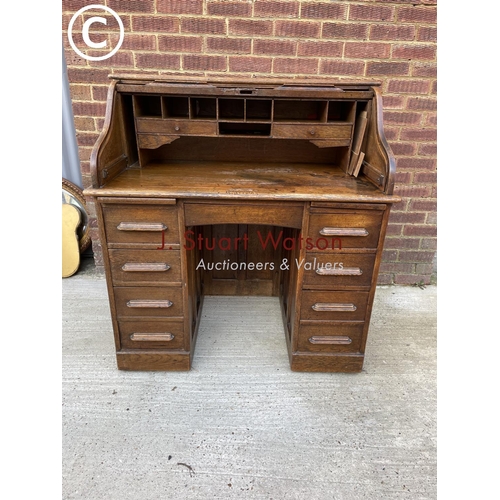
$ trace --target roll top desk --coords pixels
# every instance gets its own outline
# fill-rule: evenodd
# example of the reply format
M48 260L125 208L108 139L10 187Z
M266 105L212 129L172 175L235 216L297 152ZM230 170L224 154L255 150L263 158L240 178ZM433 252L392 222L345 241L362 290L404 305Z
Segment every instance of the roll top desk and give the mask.
M95 201L105 266L118 367L127 370L190 370L205 295L266 295L279 297L291 370L303 371L357 372L361 371L390 205L400 199L393 195L394 160L383 133L380 91L375 83L352 82L276 81L249 82L160 79L142 79L136 76L115 76L110 85L104 126L91 155L92 187L84 193Z

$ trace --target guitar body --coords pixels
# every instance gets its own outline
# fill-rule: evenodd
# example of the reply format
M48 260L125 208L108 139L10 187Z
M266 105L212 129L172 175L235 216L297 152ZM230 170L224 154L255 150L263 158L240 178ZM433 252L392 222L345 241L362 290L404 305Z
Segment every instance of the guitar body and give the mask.
M81 220L81 215L79 210L74 205L68 204L62 204L62 276L63 278L71 276L77 271L80 263L80 255L79 242L77 234L77 229Z

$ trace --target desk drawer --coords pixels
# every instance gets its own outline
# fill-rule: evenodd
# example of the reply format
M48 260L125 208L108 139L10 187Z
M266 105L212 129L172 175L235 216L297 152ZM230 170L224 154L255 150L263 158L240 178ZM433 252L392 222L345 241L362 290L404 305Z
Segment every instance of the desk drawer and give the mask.
M153 348L168 349L184 349L184 323L161 319L149 319L140 321L134 320L122 320L118 322L119 326L121 346L126 349L149 349Z
M138 133L154 133L161 134L184 135L215 136L217 133L217 123L209 121L184 120L158 119L141 119L139 118L136 120Z
M118 317L139 316L164 317L183 317L182 287L114 287L116 309Z
M342 139L346 140L346 145L349 145L352 129L352 124L338 124L334 125L324 124L285 124L273 123L272 133L273 137L284 138L311 139Z
M152 282L156 284L162 284L181 281L181 269L180 252L177 250L142 250L120 249L110 249L109 256L112 279L115 284L119 282L125 285L134 284L138 282Z
M376 249L378 244L383 212L379 211L367 211L363 213L359 212L353 213L312 214L310 217L309 234L308 235L312 240L314 247L311 251L336 251L331 248L339 249L358 248Z
M316 291L302 290L301 316L301 320L322 320L329 321L333 320L344 321L364 321L369 292L345 291Z
M107 239L108 243L121 243L140 244L152 248L162 247L162 237L165 243L179 244L180 240L177 208L173 206L131 205L116 205L108 204L103 206L103 214Z
M348 286L359 287L369 287L371 283L376 254L372 254L322 253L306 253L306 261L304 265L309 264L312 269L305 268L303 281L303 285L327 286L332 288Z
M298 336L298 351L331 353L342 352L360 352L364 323L331 323L327 324L322 323L318 324L300 324Z

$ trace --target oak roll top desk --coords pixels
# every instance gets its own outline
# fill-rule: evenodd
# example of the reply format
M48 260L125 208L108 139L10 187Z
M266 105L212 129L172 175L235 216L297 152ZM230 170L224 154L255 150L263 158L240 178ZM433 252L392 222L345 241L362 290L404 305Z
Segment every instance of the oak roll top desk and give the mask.
M395 162L383 132L381 99L377 83L314 81L252 81L145 79L138 76L114 76L109 91L104 126L91 155L92 187L84 192L94 200L100 231L115 341L118 368L128 370L190 370L205 295L279 295L291 369L301 371L357 372L362 369L372 306L390 206L400 198L393 195Z

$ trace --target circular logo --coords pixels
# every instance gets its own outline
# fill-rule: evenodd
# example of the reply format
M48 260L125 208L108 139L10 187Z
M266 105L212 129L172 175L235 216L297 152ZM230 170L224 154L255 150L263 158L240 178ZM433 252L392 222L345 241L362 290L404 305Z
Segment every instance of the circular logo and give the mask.
M68 39L71 46L78 55L87 60L95 61L99 61L107 59L113 56L119 49L123 43L124 35L124 26L122 21L115 11L108 7L101 5L93 4L84 7L77 11L72 17L68 26ZM73 26L76 20L81 14L91 9L94 10L102 10L111 14L117 20L120 30L120 35L119 40L115 48L108 53L102 56L89 56L80 51L76 46L73 39ZM96 23L107 25L107 20L103 17L95 16L89 18L83 23L82 32L82 37L85 44L92 49L101 49L106 48L107 44L106 40L99 42L94 42L90 39L89 32L90 26Z

